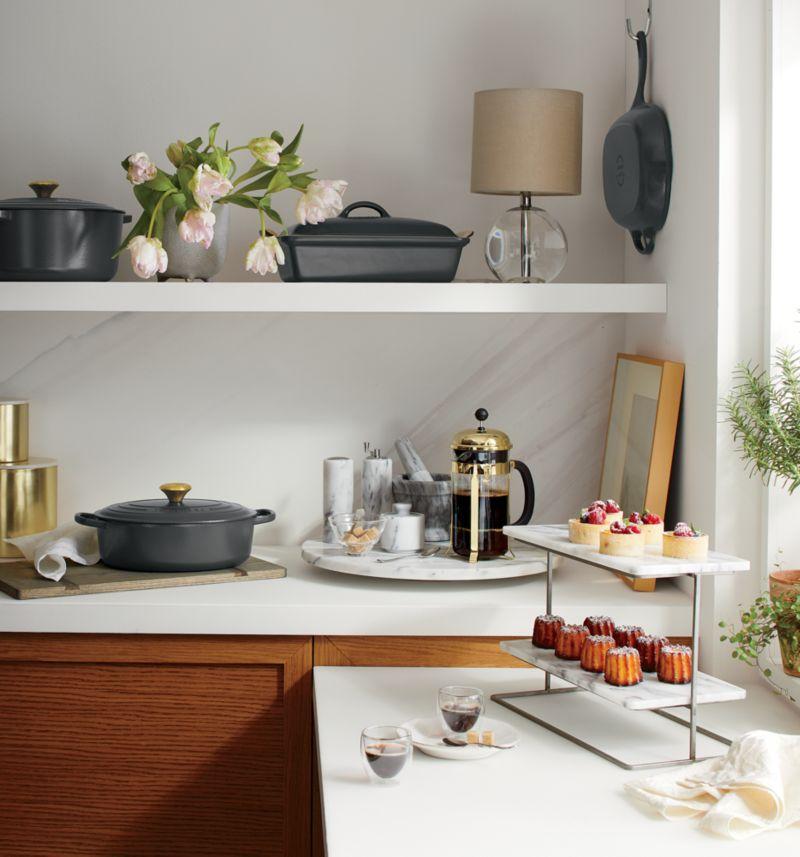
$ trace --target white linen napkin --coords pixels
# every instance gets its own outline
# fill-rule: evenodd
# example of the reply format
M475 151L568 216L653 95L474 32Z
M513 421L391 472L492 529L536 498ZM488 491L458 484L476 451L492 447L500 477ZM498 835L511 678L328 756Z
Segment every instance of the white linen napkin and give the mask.
M56 581L60 580L66 572L66 560L71 560L83 565L92 565L98 563L100 558L96 529L72 523L68 523L48 532L34 534L5 540L18 548L27 560L31 562L40 576Z
M800 736L779 734L759 730L746 733L733 743L725 756L629 783L625 787L630 794L645 802L670 820L701 816L700 827L733 839L745 839L764 831L782 829L800 821Z

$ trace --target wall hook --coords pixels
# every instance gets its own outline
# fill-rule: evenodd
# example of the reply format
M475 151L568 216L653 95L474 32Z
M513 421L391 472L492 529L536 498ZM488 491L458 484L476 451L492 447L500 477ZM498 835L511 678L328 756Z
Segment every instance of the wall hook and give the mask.
M637 34L633 31L630 18L626 18L626 24L627 36L636 42L637 39ZM649 33L651 25L651 9L649 3L646 12L647 17L644 32L644 36L647 37Z

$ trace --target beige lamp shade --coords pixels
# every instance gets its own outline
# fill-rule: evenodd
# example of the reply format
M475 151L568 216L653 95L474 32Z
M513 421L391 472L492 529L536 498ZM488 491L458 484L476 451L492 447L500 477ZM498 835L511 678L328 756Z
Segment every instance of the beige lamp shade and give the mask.
M471 191L476 193L497 194L519 194L525 192L538 196L577 195L581 192L582 138L582 93L570 90L517 88L480 91L475 94L472 156Z

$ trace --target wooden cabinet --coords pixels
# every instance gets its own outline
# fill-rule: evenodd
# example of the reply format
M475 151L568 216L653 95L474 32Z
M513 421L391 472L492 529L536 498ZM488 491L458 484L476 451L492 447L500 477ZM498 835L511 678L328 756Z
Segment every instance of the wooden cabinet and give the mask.
M309 853L311 829L312 708L311 691L312 641L309 637L246 637L1 634L0 639L0 852L3 857L64 857L90 855L112 857L281 855L300 857Z

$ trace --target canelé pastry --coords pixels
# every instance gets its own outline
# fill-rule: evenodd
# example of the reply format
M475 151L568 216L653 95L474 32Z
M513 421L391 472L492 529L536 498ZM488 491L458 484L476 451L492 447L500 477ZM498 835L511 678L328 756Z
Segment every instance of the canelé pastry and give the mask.
M589 635L589 631L585 626L579 625L563 625L557 632L555 647L555 653L557 657L569 660L579 660L581 656L581 651L585 640Z
M583 509L580 519L569 519L569 540L574 543L586 545L597 548L599 544L599 533L603 530L608 529L610 525L604 510L598 506L593 508Z
M592 503L589 508L602 508L606 514L606 519L609 524L623 520L623 513L618 503L612 499L605 500L597 500Z
M692 677L692 652L688 646L678 645L666 645L661 648L658 663L658 669L657 673L659 681L672 684L685 684L690 682Z
M588 628L591 635L600 635L613 636L615 624L612 618L607 616L587 616L583 624Z
M604 531L599 534L599 550L601 554L624 557L635 557L644 555L645 540L644 535L637 525L618 521L613 523L608 531Z
M644 630L640 626L622 625L617 625L613 633L614 638L618 646L623 647L635 647L637 639L645 634Z
M660 651L664 645L669 645L669 641L665 636L643 635L636 639L635 646L639 652L642 668L644 672L656 672L657 670Z
M613 648L608 651L605 658L604 676L607 683L617 686L629 686L639 684L643 679L643 675L638 651L634 648L626 646L618 648Z
M596 673L603 673L605 664L606 653L611 649L615 648L616 644L612 636L604 635L589 635L585 640L581 652L581 667L585 670Z
M546 648L551 649L555 646L557 631L565 624L565 620L560 616L544 614L536 617L534 624L532 639L532 644L540 648Z
M690 525L680 521L671 532L665 532L663 536L663 544L662 551L664 556L687 560L701 560L706 558L708 553L708 535L701 532Z
M642 531L645 537L645 545L661 547L664 531L664 523L662 518L658 515L645 510L643 513L633 512L629 517L629 522L637 525Z

